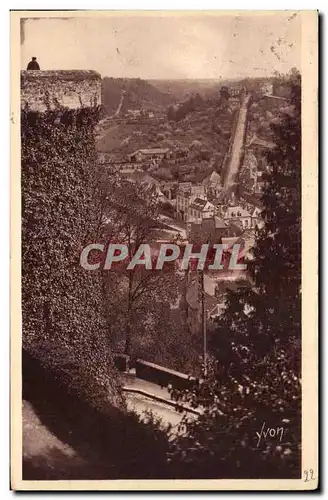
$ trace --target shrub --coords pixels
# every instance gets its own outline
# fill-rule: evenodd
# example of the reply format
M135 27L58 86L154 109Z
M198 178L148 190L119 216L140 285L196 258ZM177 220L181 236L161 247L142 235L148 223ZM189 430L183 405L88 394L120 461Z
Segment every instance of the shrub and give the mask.
M288 349L275 349L263 359L243 352L233 347L236 358L244 357L242 375L238 377L230 374L226 378L221 370L222 363L212 361L209 367L208 377L196 383L193 389L188 391L173 391L172 396L177 400L187 402L193 406L203 405L204 413L196 420L188 421L185 416L181 426L185 428L185 433L172 443L170 457L170 464L180 478L299 478L301 474L301 388L300 379L293 367L293 356L299 357L299 347L290 345ZM283 428L282 438L263 436L259 439L257 433L261 433L262 426L275 429Z

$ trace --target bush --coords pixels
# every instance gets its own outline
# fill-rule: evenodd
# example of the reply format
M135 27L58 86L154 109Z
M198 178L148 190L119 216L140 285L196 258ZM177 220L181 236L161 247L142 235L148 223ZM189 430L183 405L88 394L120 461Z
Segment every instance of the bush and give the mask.
M185 433L171 444L170 463L180 478L301 478L301 386L299 377L293 367L292 355L299 356L299 348L291 345L289 350L280 349L274 350L263 359L238 352L238 349L233 347L236 357L244 356L243 374L240 378L230 375L225 378L221 370L222 363L211 361L208 378L197 383L191 391L173 391L172 395L177 400L187 402L193 406L203 405L204 414L195 421L188 421L185 416L182 426L185 426ZM259 439L257 433L261 433L262 426L275 429L283 428L282 438L266 436Z

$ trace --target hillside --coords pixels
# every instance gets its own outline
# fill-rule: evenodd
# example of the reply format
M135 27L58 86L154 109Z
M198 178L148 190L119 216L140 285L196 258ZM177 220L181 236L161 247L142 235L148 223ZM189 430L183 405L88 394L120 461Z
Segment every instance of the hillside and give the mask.
M179 101L183 101L193 95L198 94L205 99L211 99L217 97L222 86L228 86L243 83L240 79L179 79L166 80L152 79L148 81L160 91L172 96Z
M214 97L218 92L220 85L219 80L206 79L202 80L192 79L184 79L162 80L156 80L154 79L149 82L160 91L164 93L168 94L172 96L179 101L183 101L191 95L198 93L204 98Z
M171 121L164 117L160 120L137 121L133 123L127 123L111 119L111 124L103 133L97 143L97 151L102 152L109 152L120 157L142 148L169 148L174 157L155 168L151 169L153 176L157 178L188 180L195 180L214 168L220 173L225 155L229 147L229 143L235 122L236 110L231 108L228 104L223 105L218 101L202 101L182 119L177 121Z
M122 94L124 92L124 98L121 111L125 111L128 109L146 109L155 111L175 102L175 100L173 96L161 91L151 84L142 79L112 78L105 77L102 81L102 102L108 115L114 114L119 105Z

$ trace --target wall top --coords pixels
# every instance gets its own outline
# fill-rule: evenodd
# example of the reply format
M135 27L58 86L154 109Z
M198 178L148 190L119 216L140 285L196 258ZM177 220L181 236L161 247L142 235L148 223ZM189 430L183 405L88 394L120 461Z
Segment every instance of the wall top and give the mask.
M28 105L31 110L44 111L49 104L51 108L55 108L59 103L64 106L73 109L77 109L83 106L91 106L101 103L101 75L95 71L91 70L54 70L50 71L34 70L21 71L21 107Z
M44 80L48 79L53 80L72 81L95 80L101 79L101 75L97 72L92 70L52 70L48 71L36 70L21 70L21 78L24 82L24 80L33 81L36 79Z

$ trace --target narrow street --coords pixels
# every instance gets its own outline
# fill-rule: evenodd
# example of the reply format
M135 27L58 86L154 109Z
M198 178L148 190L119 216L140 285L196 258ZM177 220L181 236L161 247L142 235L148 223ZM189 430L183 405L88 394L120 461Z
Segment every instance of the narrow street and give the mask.
M240 167L245 139L246 128L247 124L247 111L250 98L250 94L246 95L240 108L238 120L235 134L232 149L232 153L224 183L224 188L227 189L231 188L235 182Z

